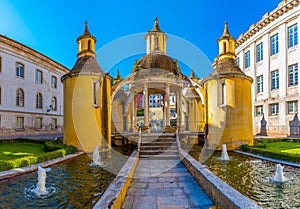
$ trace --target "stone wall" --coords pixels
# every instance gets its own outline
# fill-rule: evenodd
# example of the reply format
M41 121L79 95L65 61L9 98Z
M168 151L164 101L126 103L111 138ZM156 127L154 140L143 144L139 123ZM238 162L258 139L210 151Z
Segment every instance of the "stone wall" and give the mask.
M183 163L195 179L204 190L215 203L223 208L238 209L258 209L262 208L254 202L248 198L244 196L236 190L227 184L218 177L208 170L205 166L201 164L184 151L180 149L180 157Z

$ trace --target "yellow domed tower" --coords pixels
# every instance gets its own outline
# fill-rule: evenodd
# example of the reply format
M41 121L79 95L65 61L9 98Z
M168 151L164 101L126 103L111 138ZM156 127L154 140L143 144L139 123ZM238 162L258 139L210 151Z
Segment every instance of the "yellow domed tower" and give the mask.
M112 78L101 69L96 59L95 48L96 38L89 33L87 21L85 25L83 34L77 38L78 48L77 60L72 70L61 78L64 86L64 144L76 146L77 148L86 152L92 152L96 146L106 147L111 145L111 109L110 105L111 91L111 86Z
M163 32L161 30L158 23L158 18L156 17L152 31L149 31L146 35L145 37L147 45L147 54L153 53L162 54L166 55L166 42L168 38L166 34Z
M209 77L203 80L204 87L207 93L207 115L208 135L207 135L209 147L213 149L221 150L222 144L227 144L228 150L237 149L243 144L253 145L253 139L252 116L251 91L251 86L253 79L245 74L239 67L236 61L235 49L236 41L229 33L226 21L223 35L218 39L219 49L219 55L213 64L214 70L209 76Z

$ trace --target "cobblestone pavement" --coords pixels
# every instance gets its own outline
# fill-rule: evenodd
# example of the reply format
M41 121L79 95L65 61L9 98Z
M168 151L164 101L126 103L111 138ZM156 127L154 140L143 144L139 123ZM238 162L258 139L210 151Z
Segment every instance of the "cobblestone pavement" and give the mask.
M215 205L212 201L191 175L183 164L178 160L141 160L139 162L135 172L134 178L128 191L122 208L127 209L181 209L185 208L194 209L207 209Z

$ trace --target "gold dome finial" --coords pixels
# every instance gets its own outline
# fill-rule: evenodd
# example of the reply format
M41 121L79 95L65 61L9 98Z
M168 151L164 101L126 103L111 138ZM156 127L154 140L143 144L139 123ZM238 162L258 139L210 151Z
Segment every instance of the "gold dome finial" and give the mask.
M84 28L84 32L83 35L90 35L90 33L88 29L88 21L85 21L84 25L85 24Z
M90 56L96 57L95 50L95 48L96 38L90 34L88 27L88 23L89 22L85 21L84 26L84 30L82 35L78 37L76 41L77 41L78 45L78 52L77 57Z
M116 78L114 78L114 84L116 84L120 82L121 80L122 82L122 79L120 75L120 70L118 69L117 71Z
M196 79L195 73L193 68L192 70L192 72L190 78L191 79Z
M235 52L236 42L235 38L234 38L230 35L228 27L228 24L225 20L223 35L219 38L217 42L218 42L219 46L219 56L217 57L217 61L218 60L225 58L231 58L235 59L236 57Z
M121 79L120 72L119 68L117 71L116 79Z
M155 18L154 26L152 30L152 32L161 32L161 30L158 23L158 17Z
M224 26L224 31L222 37L230 37L231 36L228 29L228 23L229 22L225 21Z

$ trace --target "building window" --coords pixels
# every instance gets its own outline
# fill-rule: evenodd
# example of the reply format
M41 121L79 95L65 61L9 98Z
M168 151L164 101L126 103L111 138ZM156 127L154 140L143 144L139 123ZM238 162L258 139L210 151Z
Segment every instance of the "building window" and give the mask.
M24 106L24 91L23 90L19 88L18 90L17 88L16 97L16 105L19 106Z
M274 90L279 89L279 71L277 70L273 71L271 73L271 90Z
M223 42L223 51L224 49L223 53L226 53L227 51L227 47L226 42Z
M24 65L20 63L16 63L16 76L22 78L24 78Z
M2 102L2 90L0 86L0 106Z
M88 40L88 51L91 51L91 40Z
M226 85L225 80L222 84L221 89L221 105L225 105L226 103Z
M288 102L288 114L293 114L298 113L298 101L292 101Z
M54 76L52 76L51 79L51 87L53 88L57 88L57 78Z
M99 106L100 104L100 81L94 81L93 84L93 105Z
M41 84L42 84L43 80L43 75L42 71L38 70L36 70L35 79L36 83Z
M236 60L238 66L240 67L240 59L239 56Z
M272 36L271 39L271 55L277 54L279 50L278 35L277 33L276 35Z
M289 86L293 86L298 85L298 64L294 64L294 65L289 66Z
M52 109L53 111L57 111L57 98L56 97L52 97L52 101L51 106L52 104Z
M257 48L257 62L261 61L262 59L263 61L263 43L259 43L261 44L257 45L256 50Z
M17 129L22 130L24 130L24 117L17 117Z
M52 118L51 121L51 130L57 130L57 119L56 118Z
M262 116L263 114L263 107L261 104L260 106L256 106L255 109L255 115L258 116Z
M257 93L262 93L263 91L263 75L261 75L257 77Z
M2 57L0 55L0 74L2 71Z
M288 40L289 38L288 46L289 48L294 46L298 44L298 34L297 29L297 25L298 24L294 25L288 28Z
M35 126L36 124L36 129L42 129L42 118L36 118L36 123Z
M270 106L271 112L270 110L271 114L272 115L278 115L279 113L279 104L277 103L273 103L275 104L271 104Z
M250 66L250 51L247 51L245 54L245 68L251 67Z
M43 98L41 93L38 93L36 96L36 108L41 109L43 108Z

